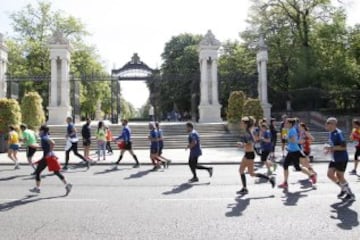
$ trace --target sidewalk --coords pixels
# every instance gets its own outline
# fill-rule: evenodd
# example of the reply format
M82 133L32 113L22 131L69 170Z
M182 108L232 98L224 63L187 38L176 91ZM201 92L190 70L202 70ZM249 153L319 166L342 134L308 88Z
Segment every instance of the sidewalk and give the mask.
M242 150L237 148L202 148L203 154L199 159L199 163L206 164L239 164L244 154ZM187 164L189 152L184 149L163 149L163 156L173 161L172 164ZM312 146L312 154L314 157L314 162L327 162L331 159L331 155L325 155L323 152L323 144L317 144ZM134 152L142 165L152 164L149 158L150 150L138 150L134 149ZM107 165L112 164L118 159L120 152L119 150L114 150L114 155L106 155L106 160L97 162L97 164ZM11 165L14 163L8 158L6 153L0 153L0 165ZM129 153L125 152L122 162L122 164L134 164L134 161ZM25 151L20 151L18 154L18 158L21 165L27 164L26 155ZM353 157L355 150L354 144L349 143L348 148L350 161L353 161ZM55 153L59 158L60 162L64 164L65 158L65 151L55 151ZM75 164L82 161L71 152L69 164ZM282 156L281 149L278 145L275 153L276 157L276 161L280 161ZM37 151L32 161L36 161L40 159L42 155L42 151ZM94 151L90 152L92 160L97 160L97 156ZM259 155L258 157L257 155L255 161L260 161ZM80 154L83 154L83 151L79 151Z

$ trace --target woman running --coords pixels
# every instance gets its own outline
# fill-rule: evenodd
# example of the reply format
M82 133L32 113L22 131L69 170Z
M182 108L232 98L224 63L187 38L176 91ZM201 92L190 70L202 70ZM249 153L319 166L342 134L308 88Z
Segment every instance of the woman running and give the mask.
M19 136L17 132L16 131L14 126L9 126L8 141L9 148L8 151L8 156L15 164L14 169L20 169L17 156L17 153L19 149L20 144L19 141Z
M240 175L242 184L242 189L237 193L242 194L247 194L248 192L246 181L245 170L247 169L250 175L250 176L255 177L263 178L269 181L273 188L275 185L275 178L273 177L269 177L263 174L258 173L254 173L254 161L255 157L254 146L254 137L252 134L253 121L248 117L243 117L241 123L241 128L246 132L242 135L241 140L238 144L238 146L244 149L245 154L241 162L239 170Z

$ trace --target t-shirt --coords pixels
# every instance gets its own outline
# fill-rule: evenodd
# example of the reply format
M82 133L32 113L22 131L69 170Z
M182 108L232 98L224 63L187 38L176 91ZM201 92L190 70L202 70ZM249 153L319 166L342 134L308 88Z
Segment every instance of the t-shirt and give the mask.
M83 139L91 139L91 129L90 124L87 123L83 125L82 130L82 135Z
M340 129L337 129L335 130L329 134L329 138L330 146L334 146L332 147L339 146L346 146L346 141L342 132ZM333 160L336 162L343 162L348 161L348 154L346 150L341 150L343 151L334 151L333 154Z
M116 138L116 140L123 139L124 142L130 142L131 140L131 130L128 126L124 126L122 130L122 131L121 135Z
M71 123L69 123L67 127L67 133L70 138L76 138L76 134L74 125Z
M360 148L360 127L359 129L355 128L353 128L352 131L351 135L351 139L355 142L357 142L356 148Z
M261 149L264 151L271 151L272 149L271 134L270 130L267 130L263 132L262 137L263 139L270 140L270 142L267 142L263 140L261 142Z
M294 127L293 127L289 129L288 134L288 146L287 148L288 152L295 152L300 151L299 142L299 135L297 129ZM295 138L295 141L293 142L290 141L291 138Z
M281 135L281 139L286 139L286 137L288 134L288 128L285 127L285 124L286 123L282 122L280 128Z
M50 151L50 145L49 140L50 142L49 135L44 135L40 137L41 141L40 139L42 150L43 148L43 155L44 157L47 156Z
M106 133L104 128L101 128L97 130L96 133L96 139L99 141L106 141Z
M157 130L155 129L154 129L150 131L149 135L150 141L151 139L150 148L153 149L159 149L159 141L158 143L159 134Z
M19 144L19 136L17 132L13 130L9 132L8 139L8 144Z
M190 149L190 157L198 157L202 155L202 153L200 141L200 137L197 131L196 130L192 130L192 131L188 136L188 140L189 144L193 142L196 144Z
M34 131L33 131L30 129L25 129L22 134L22 138L25 140L24 143L27 148L28 146L36 144L37 141L36 138Z
M248 144L246 143L253 143L254 141L254 139L252 135L249 131L246 131L245 133L241 135L240 140L240 142Z

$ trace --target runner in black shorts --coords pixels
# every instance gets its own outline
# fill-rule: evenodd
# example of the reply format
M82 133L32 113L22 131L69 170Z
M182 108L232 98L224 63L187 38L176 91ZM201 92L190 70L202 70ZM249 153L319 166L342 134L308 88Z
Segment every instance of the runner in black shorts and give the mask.
M245 153L245 154L240 165L239 171L241 179L242 185L242 189L237 193L242 194L247 194L248 192L246 181L245 170L247 169L249 173L252 177L256 177L263 178L269 181L274 188L275 184L275 178L273 177L269 177L263 174L258 173L254 173L254 161L255 157L254 146L254 138L252 135L253 120L248 117L243 117L241 123L241 128L245 130L246 131L244 135L242 135L240 142L237 143L238 147L242 147L244 149Z
M345 139L341 130L337 128L337 119L333 117L327 119L326 124L326 128L329 133L329 138L330 142L329 146L325 147L325 153L332 153L333 159L329 164L327 176L331 180L339 186L341 190L338 196L340 198L345 196L344 200L345 199L350 201L355 200L355 196L352 192L347 182L344 177L344 172L345 172L348 160L348 154L346 148L346 143Z
M351 175L357 175L357 169L359 161L360 153L360 120L356 119L354 119L353 122L353 128L350 137L350 139L356 143L358 144L355 146L354 163L354 169L351 171L350 172Z

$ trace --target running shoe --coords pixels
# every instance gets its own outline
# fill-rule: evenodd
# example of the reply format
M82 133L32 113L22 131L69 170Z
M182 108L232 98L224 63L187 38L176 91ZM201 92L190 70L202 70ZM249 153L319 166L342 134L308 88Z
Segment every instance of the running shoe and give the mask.
M212 167L208 169L210 170L208 170L210 178L212 177L213 173L213 168Z
M247 188L243 188L236 193L241 194L243 195L248 194L248 189Z
M66 167L65 165L62 169L63 171L67 171L68 169L67 165Z
M71 192L72 188L72 184L69 184L69 183L65 185L66 192L65 196L66 196Z
M355 201L355 195L353 194L347 194L344 198L344 200L351 201Z
M352 175L357 175L357 171L354 169L350 171L349 174Z
M20 168L19 164L16 164L14 168L16 170L20 169Z
M270 177L269 181L273 189L275 187L276 181L275 177Z
M312 174L314 175L310 176L310 181L311 179L312 184L316 184L317 180L316 174Z
M40 193L40 188L36 187L33 188L28 190L31 192L36 193Z
M196 177L194 177L188 180L190 181L187 182L192 183L197 182L200 180Z
M346 193L346 191L345 190L341 190L339 194L337 196L338 198L342 198Z
M280 188L285 188L283 189L288 188L288 184L285 182L277 186Z

